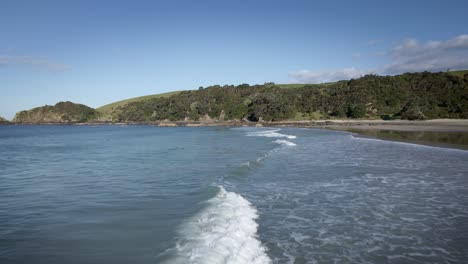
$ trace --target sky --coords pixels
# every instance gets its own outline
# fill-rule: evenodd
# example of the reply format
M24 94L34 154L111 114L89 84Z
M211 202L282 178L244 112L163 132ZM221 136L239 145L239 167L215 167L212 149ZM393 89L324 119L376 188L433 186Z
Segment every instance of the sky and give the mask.
M95 107L128 98L177 90L196 89L200 86L249 83L261 85L265 82L286 83L316 83L355 78L370 73L389 75L417 71L438 71L468 69L468 0L430 1L382 1L378 0L336 1L217 0L109 1L104 0L94 1L1 0L0 9L0 116L11 120L18 111L66 100Z

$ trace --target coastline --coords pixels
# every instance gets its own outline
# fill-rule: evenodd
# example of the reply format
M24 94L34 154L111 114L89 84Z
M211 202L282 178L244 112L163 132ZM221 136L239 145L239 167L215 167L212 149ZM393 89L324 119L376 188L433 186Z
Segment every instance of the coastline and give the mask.
M376 120L353 120L339 121L335 120L333 124L328 126L328 128L338 130L357 130L355 131L364 130L376 130L399 131L428 132L468 132L468 119L434 119L432 120L417 121L399 120L386 121Z
M310 128L316 128L350 132L356 134L361 137L366 137L424 145L468 150L468 119L438 119L419 121L397 120L365 120L355 119L349 120L342 119L338 120L327 120L293 121L260 122L238 121L218 121L214 120L206 121L172 121L148 122L117 122L51 123L10 123L5 125L71 125L86 126L109 125L125 126L132 125L150 125L162 127L201 127L212 126L235 127L287 127Z
M327 129L350 132L358 137L371 138L383 140L401 142L430 146L466 150L468 150L468 120L440 119L435 120L417 121L403 121L405 120L380 122L370 121L360 122L356 120L355 122L345 122L340 125L331 125L326 127Z
M119 122L103 121L81 122L16 122L0 123L0 125L142 125L179 126L262 126L305 127L325 127L340 130L344 128L361 129L375 128L376 129L408 131L435 131L468 132L468 119L435 119L418 121L408 120L387 120L365 119L337 119L315 120L296 121L292 120L266 122L266 121L253 122L244 120L235 120L219 121L214 119L207 121L171 121L167 120L150 122Z

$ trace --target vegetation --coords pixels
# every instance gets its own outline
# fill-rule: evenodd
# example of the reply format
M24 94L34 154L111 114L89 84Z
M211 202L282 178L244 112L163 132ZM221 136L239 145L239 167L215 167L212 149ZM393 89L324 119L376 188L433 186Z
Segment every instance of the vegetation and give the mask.
M328 82L330 83L314 84L274 84L275 87L282 88L302 88L306 86L306 85L310 87L311 86L329 86L334 84L337 82Z
M447 72L434 73L423 72L421 73L408 73L396 76L387 76L367 75L358 79L323 84L305 85L279 85L272 83L251 86L247 84L235 86L230 85L222 86L216 85L200 89L196 91L183 91L167 96L162 96L130 102L114 107L112 112L113 120L127 122L146 122L162 120L198 120L209 118L224 120L237 120L246 119L252 121L306 120L311 119L344 118L402 119L468 118L468 72L464 74Z
M448 73L455 76L461 77L463 78L466 73L467 75L468 71L468 70L460 70L458 71L450 71L446 73Z
M4 118L2 117L0 117L0 125L5 124L9 124L10 122Z
M136 102L157 98L168 97L179 93L181 91L173 91L175 92L170 92L166 93L158 94L144 96L132 98L120 101L105 105L96 109L102 116L107 116L114 112L117 108L122 107L132 102Z
M149 122L166 120L175 121L187 120L191 121L210 120L248 120L254 122L260 121L305 120L330 119L336 118L397 119L419 120L441 118L468 118L468 71L429 73L410 73L394 76L367 75L361 78L322 84L283 84L267 83L250 86L249 84L201 87L197 90L181 91L138 97L117 102L95 109L83 105L70 102L61 102L52 107L48 105L17 113L13 121L17 123L66 123L96 121L139 122ZM0 124L9 122L0 118Z
M61 123L80 122L84 122L96 119L99 116L95 109L89 107L81 104L76 104L68 101L66 102L60 102L53 106L46 105L46 106L34 108L30 110L18 112L12 122L21 123Z

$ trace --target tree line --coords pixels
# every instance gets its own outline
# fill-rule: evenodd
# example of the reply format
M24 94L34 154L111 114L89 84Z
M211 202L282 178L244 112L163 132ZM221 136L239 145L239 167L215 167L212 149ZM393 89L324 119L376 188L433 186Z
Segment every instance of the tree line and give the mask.
M177 121L182 120L196 121L208 117L215 119L261 121L304 120L339 118L405 119L414 120L418 119L451 118L468 118L468 74L458 76L443 72L435 73L424 72L420 73L410 73L394 76L367 75L360 78L333 83L308 85L292 88L283 88L272 83L266 83L262 85L214 85L194 91L185 91L167 98L155 98L137 102L133 102L118 108L114 113L114 120L124 122L147 122L165 120Z

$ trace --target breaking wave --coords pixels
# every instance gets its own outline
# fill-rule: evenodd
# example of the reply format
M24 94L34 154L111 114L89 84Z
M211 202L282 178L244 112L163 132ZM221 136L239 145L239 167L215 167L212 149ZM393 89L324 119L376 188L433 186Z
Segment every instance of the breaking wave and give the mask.
M184 225L180 233L181 237L173 250L173 257L168 263L198 263L202 264L219 263L228 263L233 264L242 263L252 263L256 264L271 263L270 259L265 252L266 250L257 238L257 229L258 225L255 221L258 217L256 209L245 199L240 195L233 192L226 191L223 187L219 187L220 189L217 195L211 199L207 201L208 206L205 209Z
M279 130L280 132L280 129L275 129L275 130L257 131L253 132L249 132L248 131L247 136L256 136L269 137L282 138L295 139L296 137L297 136L278 133Z
M292 142L285 140L278 140L280 139L273 141L273 143L275 143L285 146L296 146L296 144Z

